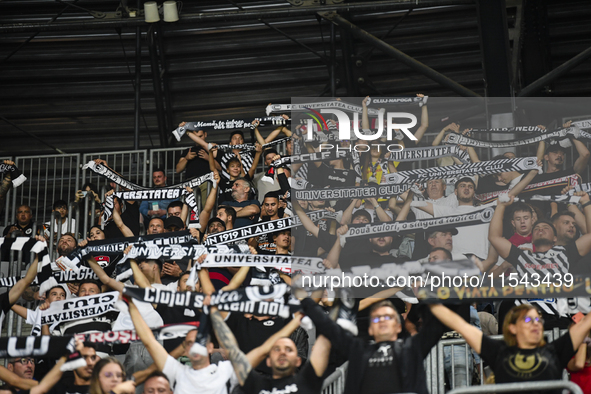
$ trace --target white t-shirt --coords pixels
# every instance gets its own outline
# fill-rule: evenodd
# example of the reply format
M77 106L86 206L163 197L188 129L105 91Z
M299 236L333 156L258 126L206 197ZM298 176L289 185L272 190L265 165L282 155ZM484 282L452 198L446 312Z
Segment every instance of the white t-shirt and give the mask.
M202 369L196 370L189 366L180 363L172 357L168 355L164 368L162 372L168 377L171 387L175 394L229 394L227 383L230 379L232 389L238 383L232 365L230 361L221 361L218 365L212 364Z
M434 206L437 205L452 207L457 207L458 205L456 195L453 193L445 197L442 197L436 200L432 199L426 199L425 201L433 204ZM417 220L422 219L428 219L433 217L428 213L420 209L415 207L411 207L411 209L415 215Z
M67 219L61 226L61 233L62 235L68 232L70 232L68 226L69 221ZM45 225L45 230L44 232L46 236L50 236L50 222L47 222L43 225ZM54 233L58 234L57 233L58 229L56 220L53 223L53 227ZM71 223L71 229L75 229L76 227L76 220L72 218ZM70 231L73 232L75 231Z
M484 223L471 226L457 227L458 234L453 236L453 253L458 255L469 253L474 254L483 260L487 259L489 247L488 235L489 223ZM460 205L456 207L450 207L437 204L433 204L434 217L441 217L465 214L480 210L487 207L496 205L496 200L494 203L480 206L464 205Z

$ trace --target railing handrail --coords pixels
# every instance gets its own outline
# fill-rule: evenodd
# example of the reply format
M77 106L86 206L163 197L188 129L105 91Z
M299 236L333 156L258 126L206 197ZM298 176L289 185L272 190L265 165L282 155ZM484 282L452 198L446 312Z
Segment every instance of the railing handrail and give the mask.
M513 383L502 383L479 386L473 386L463 387L451 390L446 394L469 394L492 393L500 393L520 391L541 391L561 389L567 389L573 394L583 394L583 392L579 386L571 381L557 380L552 380L548 381L525 382Z
M323 390L332 384L340 379L343 379L343 388L344 386L344 381L348 367L348 361L347 361L335 369L336 370L323 381L322 390Z

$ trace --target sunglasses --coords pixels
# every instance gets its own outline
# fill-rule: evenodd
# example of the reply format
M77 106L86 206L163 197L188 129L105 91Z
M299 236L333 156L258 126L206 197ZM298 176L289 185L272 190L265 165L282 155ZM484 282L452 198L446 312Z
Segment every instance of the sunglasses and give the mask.
M25 365L31 363L29 364L34 364L35 362L33 358L19 358L21 359L17 359L14 361L22 364Z
M535 317L525 316L524 318L524 322L530 324L537 323L544 324L544 319L540 317Z
M380 315L382 316L377 316L371 319L372 324L373 323L377 323L381 321L388 321L394 319L394 316L392 315Z
M109 379L115 377L120 379L123 378L123 373L121 372L113 373L115 372L105 372L103 375L104 377Z

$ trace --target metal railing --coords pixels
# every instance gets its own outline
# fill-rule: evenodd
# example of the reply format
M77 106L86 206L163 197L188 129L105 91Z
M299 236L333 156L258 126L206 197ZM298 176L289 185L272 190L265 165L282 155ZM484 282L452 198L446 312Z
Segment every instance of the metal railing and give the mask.
M464 387L452 390L447 394L478 394L495 393L518 392L545 391L563 389L569 390L573 394L583 394L583 392L579 386L573 382L561 380L554 381L525 382L521 383L505 383L481 386Z
M322 394L342 394L344 391L346 376L348 369L348 361L339 367L330 375L324 380L322 388Z
M456 366L454 352L454 346L464 346L467 359L466 366L466 375L467 379L466 384L467 387L472 387L472 374L468 373L470 369L468 364L470 360L467 353L472 351L471 347L466 343L465 339L459 338L457 339L444 339L439 341L428 357L430 358L431 368L425 367L427 375L427 384L430 389L431 394L444 394L446 382L445 377L445 355L444 348L449 345L451 356L450 385L452 390L456 390L455 371ZM544 331L544 335L548 342L551 342L568 331L556 329ZM484 367L482 361L479 365L480 382L480 386L484 386ZM489 336L493 339L503 339L502 335ZM436 357L436 365L433 369L433 357ZM433 380L433 373L438 377Z
M167 177L167 183L170 185L178 183L184 180L185 170L177 174L176 171L176 166L179 160L182 156L182 151L186 150L190 147L179 147L175 148L150 149L149 170L149 186L153 187L152 173L155 169L159 168L163 169L165 174Z
M82 164L86 164L90 160L101 159L106 161L109 167L128 180L142 186L147 186L147 165L148 155L147 150L142 150L121 151L98 153L92 153L84 154L82 160ZM82 184L89 182L97 185L97 192L99 192L103 186L108 186L108 179L91 171L86 170L82 172ZM99 195L101 199L105 196Z
M11 223L15 221L16 207L21 204L26 204L32 207L34 220L48 222L53 202L60 199L67 201L71 199L79 188L80 182L80 154L67 154L65 155L26 156L16 157L15 161L16 165L23 173L27 177L27 181L12 191L12 209L10 213Z

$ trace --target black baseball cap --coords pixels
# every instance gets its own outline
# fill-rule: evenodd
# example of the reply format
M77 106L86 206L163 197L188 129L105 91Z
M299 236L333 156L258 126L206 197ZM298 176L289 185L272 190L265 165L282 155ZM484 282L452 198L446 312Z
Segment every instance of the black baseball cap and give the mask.
M171 217L166 218L164 222L164 228L167 229L170 227L174 226L180 229L184 228L185 226L183 222L179 217L175 216L171 216Z

